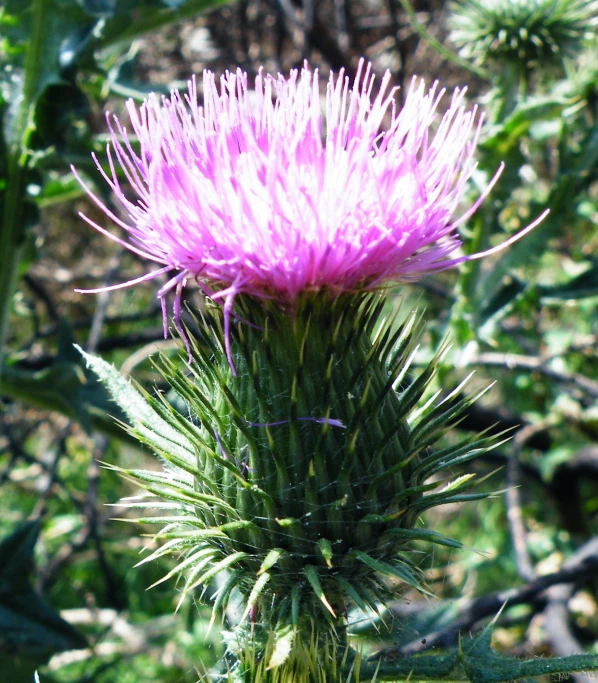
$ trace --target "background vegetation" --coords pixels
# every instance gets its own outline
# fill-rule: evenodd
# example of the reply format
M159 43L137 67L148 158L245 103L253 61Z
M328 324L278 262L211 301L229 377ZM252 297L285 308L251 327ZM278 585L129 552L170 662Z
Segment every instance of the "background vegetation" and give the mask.
M493 619L508 598L493 638L498 649L530 657L598 650L598 232L598 9L595 2L544 0L446 3L432 0L241 0L232 4L206 0L5 0L0 7L0 110L3 133L0 144L0 539L0 681L31 681L38 667L41 683L193 682L223 656L218 632L206 633L209 609L188 602L176 616L177 588L167 583L145 591L168 567L149 564L136 567L146 531L111 519L127 515L117 502L136 490L100 464L151 467L152 457L125 436L111 418L116 409L72 348L73 341L111 361L151 390L162 388L149 359L158 349L177 355L176 342L162 339L161 315L152 285L95 296L75 294L73 288L107 285L143 275L147 266L91 229L76 216L80 210L102 222L68 169L72 162L109 203L108 189L98 182L89 152L101 152L106 140L105 109L123 114L124 99L184 86L190 74L237 68L286 72L307 58L324 76L343 67L352 75L362 54L380 75L389 68L395 83L407 89L413 73L450 87L468 85L469 99L487 111L472 199L504 160L506 169L490 198L462 230L469 251L500 242L549 207L552 214L532 234L501 255L396 291L405 309L425 307L430 321L419 361L423 363L447 334L454 344L440 375L439 388L447 395L475 368L472 391L494 379L495 387L468 412L458 429L469 431L514 429L513 439L473 465L481 475L496 472L484 485L507 493L463 507L452 506L425 517L429 526L462 541L472 550L421 555L436 601L398 590L396 602L382 624L354 614L352 631L367 640L370 652L438 651ZM190 305L201 306L200 296L187 287Z

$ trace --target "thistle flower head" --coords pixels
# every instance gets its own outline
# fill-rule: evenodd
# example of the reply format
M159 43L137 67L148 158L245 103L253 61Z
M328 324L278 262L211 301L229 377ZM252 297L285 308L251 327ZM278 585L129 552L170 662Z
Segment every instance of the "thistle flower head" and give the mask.
M431 128L444 92L414 80L401 111L397 110L388 72L375 93L370 67L361 63L352 87L342 71L328 80L325 102L321 101L317 70L292 71L288 79L259 73L251 92L245 72L226 73L218 84L210 71L203 76L203 106L199 105L196 81L190 81L187 95L174 91L169 98L149 97L139 108L130 100L127 111L140 148L136 151L125 127L115 118L107 151L109 173L96 164L129 218L123 222L89 192L108 215L130 235L127 242L87 219L94 227L141 256L160 264L161 268L123 286L168 273L173 277L157 293L163 304L167 292L175 290L175 323L178 327L181 291L188 280L194 280L214 299L224 303L226 329L237 294L273 300L291 310L303 292L326 291L333 296L346 291L363 291L385 283L413 281L428 273L448 268L467 258L454 255L461 243L455 228L478 207L483 195L468 211L454 218L474 166L473 156L481 118L463 106L464 91L456 91L434 132ZM133 202L121 184L117 166L137 195Z
M392 596L394 581L425 591L411 545L420 541L456 547L460 544L418 524L422 512L437 505L479 499L470 474L445 483L435 476L496 445L491 436L483 435L430 450L472 402L452 395L441 401L423 399L444 349L410 381L408 377L422 330L421 318L414 314L397 327L381 318L385 300L367 292L386 283L408 281L462 262L457 226L477 208L485 194L463 213L457 214L470 173L481 119L463 106L463 92L456 91L444 116L432 127L443 93L414 80L401 111L397 111L388 73L374 92L374 78L362 62L352 87L343 73L329 79L323 108L317 72L293 71L288 79L259 74L252 92L242 71L224 75L219 90L211 73L204 73L202 107L193 80L187 93L160 100L153 95L139 109L129 103L129 114L139 150L116 118L108 150L109 172L99 169L129 217L124 222L93 198L128 234L127 240L92 225L132 251L161 265L159 269L123 286L169 273L172 278L157 293L162 301L174 289L177 327L183 286L192 279L224 309L207 308L196 340L188 340L190 363L184 368L164 357L162 372L186 408L181 412L162 397L141 396L112 368L99 359L87 358L127 415L133 433L163 458L163 471L121 470L151 494L129 506L159 511L158 516L138 520L163 526L157 536L166 542L141 562L173 554L181 560L164 578L183 578L182 597L219 579L212 614L224 611L234 590L241 594L246 606L234 633L255 642L255 632L277 630L276 645L267 668L281 665L293 650L300 653L312 626L339 644L349 606L375 610ZM235 314L252 325L228 325L235 303ZM122 173L138 197L132 201L122 183ZM307 671L296 682L314 680Z

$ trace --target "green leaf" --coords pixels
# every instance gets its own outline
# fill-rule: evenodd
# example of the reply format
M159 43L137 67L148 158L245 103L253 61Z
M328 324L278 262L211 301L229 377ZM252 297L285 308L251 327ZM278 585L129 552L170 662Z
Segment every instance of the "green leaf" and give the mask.
M100 414L97 421L89 413L94 409L101 413L107 405L106 397L100 385L91 377L89 382L86 374L80 365L72 363L65 363L58 360L48 368L33 372L5 366L0 377L0 394L20 400L30 405L44 409L55 410L77 421L87 432L91 431L92 422L103 423L108 431L115 431ZM113 413L119 412L114 408Z
M77 85L77 71L83 68L98 70L94 53L118 42L128 47L134 38L168 24L224 4L223 0L146 0L142 3L136 0L5 0L1 8L3 48L0 52L0 167L2 174L0 185L5 191L0 198L0 373L7 334L9 310L24 255L28 218L37 208L27 190L33 179L30 161L34 151L52 157L47 150L53 144L56 148L89 146L89 132L80 133L83 114L90 106L87 97Z
M29 2L6 0L1 10L3 21L3 40L11 49L0 52L0 73L4 76L0 81L0 93L5 104L0 111L2 128L0 132L0 167L3 175L0 179L4 192L0 193L0 375L3 367L4 346L8 330L8 318L14 290L22 263L26 261L25 249L30 216L37 210L28 193L28 186L33 179L33 173L27 164L29 154L28 143L30 135L34 128L34 108L44 88L59 80L57 65L58 50L64 35L57 24L63 22L76 22L80 11L75 5L72 13L52 12L51 0L33 0ZM4 52L11 56L6 59Z
M61 65L61 55L70 38L82 29L91 27L95 22L81 7L79 3L74 0L5 0L4 11L12 20L8 26L3 26L4 37L16 48L23 47L22 51L17 51L13 59L13 67L24 69L27 74L21 82L22 90L19 94L22 99L20 106L30 109L31 115L38 99L47 86L62 82ZM9 116L5 139L11 144L20 145L23 141L24 128L19 115ZM15 123L16 127L11 127L10 123Z
M491 338L494 331L494 326L506 315L513 309L513 307L526 291L528 287L528 283L524 283L511 275L502 280L496 289L490 292L485 299L478 302L476 313L476 324L480 329L480 335L484 338Z
M492 151L493 155L501 159L505 159L513 149L518 149L522 136L527 133L532 125L540 120L547 120L560 119L564 108L570 104L568 98L562 97L556 97L552 95L531 97L519 103L513 111L506 119L492 126L480 144L481 150ZM517 169L522 164L517 164Z
M126 433L115 425L115 418L121 419L125 416L112 401L106 389L93 372L86 369L84 361L74 349L72 330L66 322L61 322L59 330L59 349L55 359L48 367L35 371L26 370L10 365L5 365L0 376L0 394L14 398L33 406L48 410L55 410L76 421L89 433L93 427L125 439Z
M59 616L45 600L33 590L30 584L30 576L33 565L33 553L39 531L39 523L29 522L19 527L11 534L0 542L0 653L6 653L15 658L39 657L43 660L55 652L86 647L86 641L83 636ZM12 660L15 667L18 668L18 661ZM2 662L2 673L6 671Z
M573 278L566 283L560 285L548 286L537 286L542 303L552 300L559 300L563 301L581 299L587 297L598 296L598 259L594 259L590 268L589 268L580 275Z
M161 27L204 12L225 4L228 0L179 0L175 2L171 0L145 0L142 4L137 0L117 0L111 13L111 17L105 23L100 34L99 45L103 47L116 43L129 43L134 39L146 33L154 31Z
M38 207L43 208L75 199L84 194L84 190L75 178L70 173L57 179L53 179L45 182L40 192L35 198L36 203Z
M100 50L116 43L129 43L135 38L159 28L225 4L225 0L182 0L175 5L167 0L116 0L109 2L66 0L5 0L4 13L12 18L11 24L3 26L3 32L13 45L27 45L34 41L36 53L37 73L30 93L25 93L28 103L32 106L47 85L63 82L63 72L78 65L95 50ZM36 30L39 34L36 40L33 34Z

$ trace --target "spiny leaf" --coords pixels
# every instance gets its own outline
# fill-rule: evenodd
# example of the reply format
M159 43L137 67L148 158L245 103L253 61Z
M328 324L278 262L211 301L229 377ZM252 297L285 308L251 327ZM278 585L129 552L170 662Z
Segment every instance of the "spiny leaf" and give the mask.
M234 564L249 556L244 552L238 551L226 557L217 563L198 578L194 579L193 583L185 588L185 592L188 592L192 589L200 585L206 584L215 576L222 571L227 569Z
M275 644L274 649L268 663L266 670L270 670L280 666L287 660L290 654L297 631L296 629L291 626L286 626L275 631Z
M386 538L386 536L392 536L407 540L425 540L436 544L454 548L461 548L462 544L455 540L445 536L433 530L425 529L412 529L397 528L386 531L382 539Z
M174 611L177 613L189 592L202 583L195 580L204 572L205 567L211 563L212 563L215 558L211 556L207 556L204 558L199 560L197 564L192 568L191 572L187 575L185 585L180 598Z
M458 650L443 655L423 655L399 658L389 662L380 661L376 662L363 662L359 667L359 681L370 681L377 675L381 680L394 681L424 681L422 682L441 680L462 680L462 676L453 675L459 663L460 656Z
M237 518L237 511L225 501L217 497L199 493L187 487L177 486L176 484L168 485L155 485L147 482L143 480L143 486L146 490L160 498L183 503L189 503L201 509L209 510L213 510L215 506L220 508ZM135 475L128 479L139 484L140 478ZM119 470L114 467L110 469Z
M420 512L435 506L456 503L470 502L483 499L488 498L490 494L486 493L450 495L452 493L446 492L448 493L428 496L413 504L413 508Z
M351 583L340 576L336 576L335 580L346 594L347 594L360 609L365 612L369 609L377 613L378 613L376 600L369 599L361 596L356 588Z
M256 603L261 593L272 576L267 572L263 572L256 581L247 599L247 603L243 614L239 623L243 623L249 613Z
M285 554L285 551L279 548L274 549L270 550L264 559L257 573L258 576L262 574L267 571L277 563L280 558Z
M449 426L454 426L459 417L467 410L469 406L480 398L493 386L489 385L474 396L469 398L466 398L451 405L448 397L419 419L418 425L414 426L411 435L411 440L419 445L426 447L436 441L446 430ZM473 373L472 373L458 387L459 391Z
M219 539L228 538L227 534L220 527L207 527L195 530L181 529L179 523L174 523L167 526L154 536L155 539L176 539L190 541L219 538Z
M315 594L324 606L335 619L336 615L333 609L329 603L325 595L321 586L316 567L309 565L303 568L303 572L311 586Z
M186 548L189 544L186 539L181 540L177 539L169 540L148 556L144 558L134 566L137 567L160 558L166 555L177 552ZM217 552L214 548L209 547L204 544L198 553L202 552L204 555L208 555L213 552ZM193 542L191 545L195 545Z
M181 574L185 569L198 563L200 559L213 558L219 554L218 550L214 548L202 548L202 549L192 554L187 558L181 562L164 576L149 587L150 589L166 581L172 577Z
M486 432L482 432L478 437L437 450L422 458L419 463L415 466L413 474L420 479L425 479L431 476L431 470L438 471L450 467L454 461L471 452L474 453L484 452L488 447L494 443L494 436L484 436L490 430L486 430ZM499 439L503 432L497 435Z
M430 483L412 486L401 491L394 496L389 507L393 508L397 507L399 502L406 499L413 498L417 500L419 494L435 489L439 486L439 482L430 482ZM404 513L404 509L398 509L390 513L382 515L374 514L370 514L365 517L363 521L372 522L388 522L399 517ZM384 483L393 472L392 470L377 478L373 483L368 494L372 493L379 485Z
M236 588L243 573L243 571L237 569L229 574L222 586L219 587L213 597L214 598L214 602L210 619L207 631L209 633L213 625L218 612L226 610L226 607L232 591Z
M330 568L332 568L332 560L333 554L332 547L329 541L324 538L320 538L318 542L319 549L326 564Z
M150 492L157 488L162 491L170 491L171 495L185 500L189 502L201 503L227 511L230 515L237 516L234 508L222 498L216 495L209 494L200 492L195 489L192 481L186 481L177 477L170 472L160 472L145 470L137 470L125 469L115 466L110 466L108 468L127 476L131 480L141 484ZM158 486L149 486L156 483Z
M440 493L451 491L466 487L467 484L471 484L471 480L476 477L476 473L468 473L456 478L448 483L446 485L441 491Z
M299 622L300 595L301 586L297 583L293 586L291 593L291 610L292 622L293 626L297 626Z
M148 517L132 518L112 517L112 521L119 521L138 524L174 524L178 523L182 525L188 525L195 526L202 529L205 525L200 519L189 516L172 515L174 516L162 516Z
M433 595L425 590L421 584L408 570L390 563L378 560L361 551L352 551L352 554L360 561L376 571L389 577L396 577L408 585L425 594Z
M193 505L185 505L178 503L158 500L153 496L147 496L146 500L142 502L131 502L132 500L136 500L142 496L138 496L123 499L120 503L116 504L107 503L106 505L112 507L125 507L129 509L144 509L167 510L175 510L177 511L186 510L193 513Z
M92 369L95 373L108 387L115 401L122 409L133 424L146 425L151 425L152 429L170 438L173 443L178 443L181 437L179 433L157 415L152 409L143 395L133 387L131 383L126 379L110 364L98 357L88 354L79 347L76 347L87 362L88 367Z

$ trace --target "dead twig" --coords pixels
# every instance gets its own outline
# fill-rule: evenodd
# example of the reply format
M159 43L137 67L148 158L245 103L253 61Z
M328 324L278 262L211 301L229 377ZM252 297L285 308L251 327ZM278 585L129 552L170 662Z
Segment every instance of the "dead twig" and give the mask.
M546 604L547 598L545 591L552 586L582 582L594 577L598 568L598 536L585 544L565 562L559 571L550 574L539 576L519 587L496 592L462 601L456 617L447 625L400 647L386 648L373 655L371 659L390 659L418 653L434 648L445 648L457 645L461 633L467 633L477 627L482 620L495 616L503 606L511 607L520 604L535 603Z
M576 654L583 654L584 650L573 634L570 628L568 603L572 596L574 589L573 584L559 584L549 588L546 592L548 602L543 612L544 618L544 628L552 650L556 656L568 656ZM582 673L571 673L571 677L575 683L590 683L590 677Z
M475 355L467 360L470 365L481 365L489 367L500 367L512 370L523 370L531 372L537 372L560 383L571 385L594 398L598 398L598 382L578 373L556 370L547 364L551 359L510 353L484 352Z
M516 563L518 575L525 581L532 581L535 577L536 573L527 549L527 536L521 508L520 491L521 482L520 459L521 450L533 435L538 432L546 429L547 425L543 423L529 425L517 432L513 440L512 454L507 463L506 472L507 489L505 495L507 518L510 534L515 552Z

